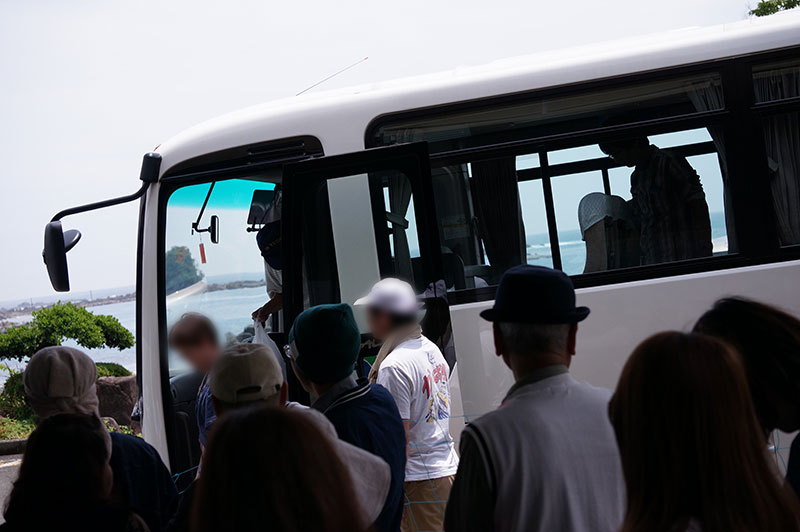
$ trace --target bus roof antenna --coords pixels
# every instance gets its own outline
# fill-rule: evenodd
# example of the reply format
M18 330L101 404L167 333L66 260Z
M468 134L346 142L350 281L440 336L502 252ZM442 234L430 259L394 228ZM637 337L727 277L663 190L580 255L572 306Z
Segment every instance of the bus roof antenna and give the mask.
M359 60L352 64L338 71L314 84L310 86L295 95L297 96L301 95L310 90L335 77L369 59L368 57L363 57L365 58Z

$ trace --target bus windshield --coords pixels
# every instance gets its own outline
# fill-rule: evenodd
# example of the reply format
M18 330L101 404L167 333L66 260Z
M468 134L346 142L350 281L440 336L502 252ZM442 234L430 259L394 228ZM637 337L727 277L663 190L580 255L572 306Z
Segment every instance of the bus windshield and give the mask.
M250 315L267 301L265 270L265 262L260 253L256 235L265 212L271 205L264 205L264 198L271 202L274 197L275 184L251 179L231 179L214 183L210 194L211 183L184 186L173 191L167 202L164 257L167 319L167 328L188 311L207 315L216 326L219 339L223 346L240 342L254 336L253 321ZM218 216L218 243L212 243L209 233L196 231L191 227L207 198L207 205L197 226L201 230L210 226L212 216ZM169 361L171 375L186 369L180 359L170 354Z

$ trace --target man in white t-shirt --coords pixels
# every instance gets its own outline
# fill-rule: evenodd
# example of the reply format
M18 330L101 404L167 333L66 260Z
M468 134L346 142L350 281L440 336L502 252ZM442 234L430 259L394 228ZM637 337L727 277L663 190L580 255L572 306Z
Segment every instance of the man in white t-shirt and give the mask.
M418 312L421 306L410 284L399 279L387 278L375 284L368 295L359 299L355 304L366 306L368 323L374 338L384 342L369 374L369 381L382 385L393 395L404 423L408 442L405 487L408 503L404 510L402 528L404 532L417 530L434 531L443 530L444 512L458 464L458 459L449 430L450 403L449 380L450 369L438 347L423 335L418 322Z

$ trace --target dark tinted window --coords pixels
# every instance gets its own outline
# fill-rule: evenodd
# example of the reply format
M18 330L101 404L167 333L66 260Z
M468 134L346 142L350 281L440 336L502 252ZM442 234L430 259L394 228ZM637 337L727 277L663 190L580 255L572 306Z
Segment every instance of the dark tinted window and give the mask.
M579 93L488 105L446 113L433 113L416 118L412 117L381 125L374 133L373 145L384 145L420 141L428 141L431 153L436 153L501 142L542 137L590 130L607 125L677 116L723 109L723 103L720 79L717 74L703 74L600 91Z
M785 246L800 244L800 114L796 111L788 111L762 116L761 121L764 143L767 155L768 176L780 243ZM800 98L800 61L794 60L771 63L755 67L753 71L754 95L757 104L782 101Z

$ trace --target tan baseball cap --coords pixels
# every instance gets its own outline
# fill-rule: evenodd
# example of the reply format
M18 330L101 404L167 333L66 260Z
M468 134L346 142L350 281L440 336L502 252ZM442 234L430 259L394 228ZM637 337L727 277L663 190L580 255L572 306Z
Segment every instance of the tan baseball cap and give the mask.
M216 360L210 372L208 381L211 394L219 401L229 404L240 404L266 400L276 395L280 390L284 381L283 373L272 351L264 345L258 344L244 343L227 348Z

